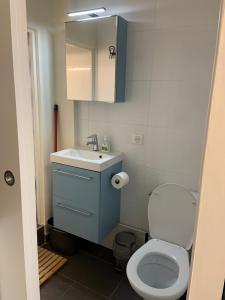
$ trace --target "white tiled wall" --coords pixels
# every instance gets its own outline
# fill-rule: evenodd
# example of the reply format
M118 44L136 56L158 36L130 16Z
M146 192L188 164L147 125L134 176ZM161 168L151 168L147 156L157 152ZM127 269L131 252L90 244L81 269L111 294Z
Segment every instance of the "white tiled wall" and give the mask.
M75 103L76 111L77 143L84 146L88 134L97 133L101 140L104 133L108 134L111 138L113 151L121 151L125 153L124 170L130 174L130 184L122 190L121 215L121 222L133 226L143 229L148 229L147 214L148 194L159 184L167 182L173 182L198 191L207 122L207 116L209 104L210 86L216 41L219 0L155 0L153 1L140 1L140 5L145 3L145 9L142 13L140 8L135 15L134 11L122 14L129 22L128 34L126 103L122 104L88 103ZM140 146L131 144L131 137L133 133L144 134L144 145Z

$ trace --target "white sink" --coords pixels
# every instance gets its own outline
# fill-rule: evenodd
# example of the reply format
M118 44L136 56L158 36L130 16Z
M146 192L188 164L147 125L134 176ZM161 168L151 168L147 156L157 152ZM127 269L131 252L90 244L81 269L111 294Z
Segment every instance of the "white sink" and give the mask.
M51 162L53 162L71 166L99 172L104 170L109 167L121 161L122 161L123 157L122 153L109 153L109 154L98 152L88 150L78 149L64 149L66 150L59 151L51 154L50 157Z

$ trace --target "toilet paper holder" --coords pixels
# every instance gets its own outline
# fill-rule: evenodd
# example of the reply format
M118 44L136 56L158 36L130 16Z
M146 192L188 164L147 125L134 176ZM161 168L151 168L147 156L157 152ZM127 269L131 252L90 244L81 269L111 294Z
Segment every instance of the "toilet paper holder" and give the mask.
M110 181L111 183L112 178L118 173L112 173L111 176ZM117 185L119 183L119 179L117 184L117 182L116 181Z
M125 172L121 171L123 172L116 173L112 173L111 178L111 183L114 188L119 189L123 188L125 186L129 183L129 175Z

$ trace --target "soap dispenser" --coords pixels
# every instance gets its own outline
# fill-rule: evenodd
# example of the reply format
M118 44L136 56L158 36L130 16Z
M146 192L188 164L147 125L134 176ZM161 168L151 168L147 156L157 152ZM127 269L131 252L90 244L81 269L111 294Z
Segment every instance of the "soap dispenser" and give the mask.
M103 142L101 146L101 152L110 152L110 147L111 149L110 144L109 137L106 135L104 135L103 140Z

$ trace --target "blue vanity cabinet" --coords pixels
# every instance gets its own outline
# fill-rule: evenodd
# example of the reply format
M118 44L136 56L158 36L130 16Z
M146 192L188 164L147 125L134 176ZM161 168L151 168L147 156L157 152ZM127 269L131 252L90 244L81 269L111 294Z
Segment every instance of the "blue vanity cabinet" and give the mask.
M54 226L57 228L96 243L100 243L109 232L119 223L120 213L120 192L112 187L111 182L112 175L121 171L122 163L119 163L101 172L97 172L73 167L55 163L52 164L53 190L53 208Z

